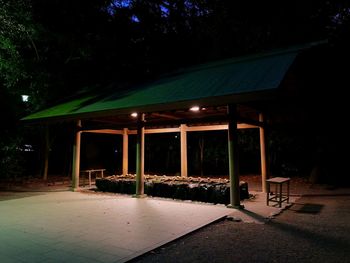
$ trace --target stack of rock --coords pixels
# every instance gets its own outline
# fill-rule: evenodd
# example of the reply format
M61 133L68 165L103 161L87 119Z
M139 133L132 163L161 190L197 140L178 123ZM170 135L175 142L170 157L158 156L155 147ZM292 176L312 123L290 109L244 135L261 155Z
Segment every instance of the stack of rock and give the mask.
M189 200L213 203L229 204L230 196L230 189L229 180L218 178L184 177L176 176L171 176L145 175L145 194L153 196L185 200ZM118 193L131 194L135 194L135 187L136 183L135 179L135 175L129 174L127 175L110 176L104 178L96 179L96 187L101 191ZM248 186L246 182L240 182L240 199L249 199Z

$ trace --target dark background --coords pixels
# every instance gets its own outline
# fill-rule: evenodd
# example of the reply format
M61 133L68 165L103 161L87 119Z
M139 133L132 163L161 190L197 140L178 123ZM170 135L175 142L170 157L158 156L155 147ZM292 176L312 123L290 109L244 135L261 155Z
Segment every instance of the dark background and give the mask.
M88 92L102 89L112 83L127 85L154 79L161 74L182 67L205 62L296 45L326 39L329 43L300 57L293 66L283 86L285 90L293 89L293 95L281 98L270 105L260 105L266 111L269 127L268 140L270 159L270 172L274 174L310 176L316 167L319 171L318 180L331 182L349 181L345 155L340 152L349 150L346 129L346 91L348 87L349 35L350 5L348 1L249 1L209 0L171 1L55 0L0 0L0 109L3 127L0 131L0 178L11 178L26 175L40 175L41 171L44 125L27 127L19 122L20 118L32 112ZM189 174L219 175L227 173L226 134L213 133L189 133ZM146 172L175 174L179 172L179 146L173 134L159 136L156 140L150 134L146 140ZM116 136L91 136L91 142L83 147L83 166L95 165L108 167L110 173L118 172L121 152L120 138ZM73 129L71 123L58 123L51 127L50 173L67 175L70 171L71 149ZM257 134L240 134L240 168L242 173L259 173ZM130 144L130 171L134 168L132 138ZM204 142L204 158L201 166L199 142ZM22 93L31 97L28 102L21 102ZM26 145L30 145L31 151L26 151Z

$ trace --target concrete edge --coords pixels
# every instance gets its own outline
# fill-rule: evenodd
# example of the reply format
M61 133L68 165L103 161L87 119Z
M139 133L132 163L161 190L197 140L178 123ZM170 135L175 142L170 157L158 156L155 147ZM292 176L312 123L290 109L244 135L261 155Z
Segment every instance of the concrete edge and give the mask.
M149 252L153 250L158 249L173 242L175 242L182 238L187 236L200 230L207 226L214 224L223 220L228 216L226 215L215 219L211 222L200 225L196 228L189 231L186 231L176 236L172 239L168 241L162 242L160 242L153 246L151 246L147 248L140 252L135 253L131 255L120 259L120 262L127 262L131 263L135 260L139 259L140 258Z

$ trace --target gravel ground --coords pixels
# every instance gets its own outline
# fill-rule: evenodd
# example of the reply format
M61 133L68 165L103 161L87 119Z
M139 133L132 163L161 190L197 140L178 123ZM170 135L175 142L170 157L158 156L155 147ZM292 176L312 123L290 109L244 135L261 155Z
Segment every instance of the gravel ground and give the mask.
M280 262L350 262L350 195L330 196L314 196L301 198L290 208L276 218L264 224L234 222L226 220L213 224L144 255L132 261L140 263L155 262Z

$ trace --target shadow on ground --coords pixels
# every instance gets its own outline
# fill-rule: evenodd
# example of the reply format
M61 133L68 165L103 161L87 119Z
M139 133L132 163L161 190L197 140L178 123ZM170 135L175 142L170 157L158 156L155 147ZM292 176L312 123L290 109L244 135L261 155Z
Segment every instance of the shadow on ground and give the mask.
M36 196L43 195L46 193L37 191L36 192L20 191L0 191L0 202L3 201L5 201L17 199L26 198Z

